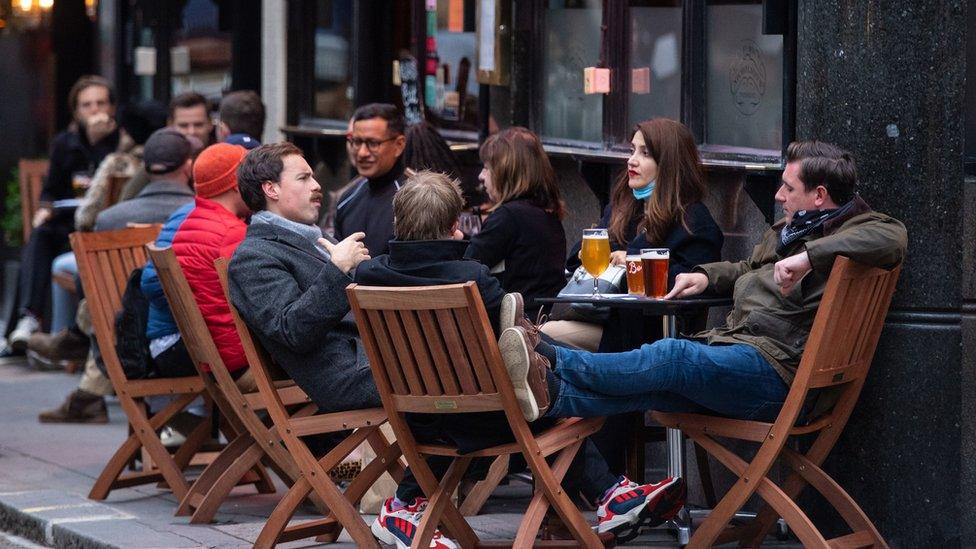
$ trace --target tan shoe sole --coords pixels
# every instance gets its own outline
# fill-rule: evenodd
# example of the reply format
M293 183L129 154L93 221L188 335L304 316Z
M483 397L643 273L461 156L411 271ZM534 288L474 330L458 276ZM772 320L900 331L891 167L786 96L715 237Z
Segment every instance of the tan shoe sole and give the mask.
M525 419L530 422L536 420L540 415L539 407L528 383L528 376L530 364L529 351L526 343L524 334L520 328L508 328L502 334L499 340L499 349L514 388L515 395Z

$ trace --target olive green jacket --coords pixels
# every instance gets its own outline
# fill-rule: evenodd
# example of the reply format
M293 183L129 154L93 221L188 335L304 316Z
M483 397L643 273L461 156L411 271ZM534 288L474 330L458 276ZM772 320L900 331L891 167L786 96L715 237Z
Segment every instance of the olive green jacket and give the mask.
M707 275L711 292L724 295L732 292L734 304L724 326L696 334L694 338L703 339L709 343L744 343L756 348L772 365L788 385L792 382L817 311L835 256L842 255L868 266L892 268L903 260L907 246L907 232L902 222L873 210L857 196L854 210L849 215L824 223L824 235L805 238L793 244L783 257L776 253L783 221L768 229L748 260L737 262L719 262L698 266L696 270ZM812 269L787 295L783 295L774 280L774 264L783 258L804 252L808 253Z

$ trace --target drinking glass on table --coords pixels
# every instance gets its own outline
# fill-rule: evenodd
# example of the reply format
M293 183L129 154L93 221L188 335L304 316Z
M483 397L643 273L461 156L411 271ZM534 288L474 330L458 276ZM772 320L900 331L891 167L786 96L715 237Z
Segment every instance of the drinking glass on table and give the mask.
M601 298L598 284L599 278L609 266L610 258L610 247L607 229L584 229L583 234L581 253L582 264L587 273L593 277L594 290L591 297L595 299Z
M659 299L663 298L667 294L669 267L669 249L665 248L653 248L649 249L641 249L641 255L643 271L645 295L652 298Z
M625 259L628 293L634 295L645 296L645 291L642 259L639 255L627 255Z

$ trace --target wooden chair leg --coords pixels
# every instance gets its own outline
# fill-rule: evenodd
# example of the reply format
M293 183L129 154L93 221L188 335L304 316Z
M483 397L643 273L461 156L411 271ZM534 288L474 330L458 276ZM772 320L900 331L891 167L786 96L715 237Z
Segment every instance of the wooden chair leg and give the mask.
M474 516L478 514L485 503L507 474L510 458L506 455L496 457L485 478L477 483L465 496L459 508L460 513L464 516Z
M190 488L187 494L180 503L176 511L175 516L184 516L192 514L198 506L199 502L212 488L231 464L241 456L255 441L248 435L241 435L230 442L218 456L204 470Z
M717 499L707 453L700 445L694 443L696 462L698 471L706 504L709 509L713 509L717 504Z
M408 430L398 430L409 438L403 442L402 448L413 473L424 494L429 497L437 492L439 484L425 459L416 450L416 441L410 434ZM453 505L447 505L444 509L440 523L445 534L457 541L461 547L473 547L478 544L479 539L463 517Z
M203 496L194 510L190 520L190 524L204 524L212 522L220 506L226 499L233 488L239 484L244 476L256 466L260 464L260 459L263 453L259 445L253 444L232 463Z
M542 483L537 480L533 496L525 513L512 546L519 547L532 545L551 502L547 498ZM552 473L557 482L561 482L564 477L583 442L578 441L559 452L551 468ZM574 520L565 515L579 515L574 506L572 512L568 513L563 509L553 505L553 507L577 541L585 546L588 540L582 529L593 531L584 523L580 526L582 519Z
M311 491L311 486L305 478L301 478L287 491L285 495L279 502L265 523L254 545L255 549L271 549L281 542L291 541L283 536L286 528L297 508Z
M453 507L452 497L454 492L468 468L473 458L467 457L459 457L454 459L441 481L437 489L430 497L427 508L415 534L413 545L417 547L427 547L436 531L440 518L449 507Z

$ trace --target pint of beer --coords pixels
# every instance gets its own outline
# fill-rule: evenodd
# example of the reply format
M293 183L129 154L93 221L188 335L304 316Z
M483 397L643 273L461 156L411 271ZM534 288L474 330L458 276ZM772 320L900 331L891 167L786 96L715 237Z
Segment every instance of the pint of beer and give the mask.
M609 265L610 257L610 249L608 233L606 229L584 229L583 235L581 251L580 255L583 266L587 273L593 277L594 289L592 297L599 298L598 278L606 270Z
M669 249L663 248L656 249L641 249L641 257L643 272L645 296L659 299L664 297L667 293L669 264Z
M626 261L628 293L635 295L645 295L642 259L640 255L626 255Z

